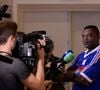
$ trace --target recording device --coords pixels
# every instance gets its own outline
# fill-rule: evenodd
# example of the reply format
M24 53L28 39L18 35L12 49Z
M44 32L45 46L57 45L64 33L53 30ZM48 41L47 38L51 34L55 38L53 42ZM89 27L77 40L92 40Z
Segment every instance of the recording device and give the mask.
M72 50L67 50L62 56L60 59L60 63L61 62L57 67L59 69L63 68L61 67L64 66L66 64L71 62L72 60L73 62L74 57L75 57Z
M3 17L6 18L10 18L12 16L8 13L6 13L7 9L8 9L8 5L3 5L2 7L1 5L0 12L0 19L1 21Z
M34 31L30 33L26 34L22 32L18 32L17 35L17 40L15 48L13 51L13 56L22 59L20 60L24 60L23 61L27 66L30 70L33 70L34 65L35 66L38 59L37 54L37 46L36 48L37 41L38 39L42 39L46 41L47 42L48 42L48 38L46 34L46 31L42 30L40 31ZM47 50L47 45L44 47L46 53Z

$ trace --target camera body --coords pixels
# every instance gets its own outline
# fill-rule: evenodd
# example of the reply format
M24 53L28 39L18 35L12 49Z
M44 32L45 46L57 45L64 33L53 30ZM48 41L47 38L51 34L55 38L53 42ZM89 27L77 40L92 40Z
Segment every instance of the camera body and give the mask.
M40 31L36 31L26 34L22 32L18 32L17 34L17 38L16 45L13 51L13 56L17 58L19 58L26 64L30 71L31 70L32 71L34 66L36 65L37 59L38 58L37 55L37 50L36 43L38 39L42 39L46 41L47 42L48 41L48 37L46 35L46 31L42 31L44 30ZM46 45L44 48L46 53L47 49L46 51Z

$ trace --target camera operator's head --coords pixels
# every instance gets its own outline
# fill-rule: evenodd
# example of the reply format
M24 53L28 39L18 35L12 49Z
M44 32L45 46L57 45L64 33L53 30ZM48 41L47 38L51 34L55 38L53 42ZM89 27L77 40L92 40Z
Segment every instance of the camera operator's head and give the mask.
M46 51L46 58L50 58L53 53L54 47L54 42L50 39L49 38L46 42L45 53Z
M17 25L15 22L6 20L4 21L0 21L0 51L3 51L11 53L11 50L14 48L16 40L16 37Z

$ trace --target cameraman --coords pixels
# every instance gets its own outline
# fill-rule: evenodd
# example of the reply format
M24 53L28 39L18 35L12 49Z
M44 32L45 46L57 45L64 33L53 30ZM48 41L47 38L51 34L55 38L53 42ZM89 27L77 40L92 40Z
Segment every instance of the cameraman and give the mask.
M9 21L1 21L0 24L0 55L8 58L14 61L11 62L13 63L5 62L7 61L2 61L1 57L0 60L0 90L24 90L24 86L25 86L31 90L42 90L42 86L44 81L44 49L40 46L45 46L45 42L42 40L38 40L39 43L37 45L38 58L37 71L35 75L29 71L29 70L24 63L20 60L16 58L12 57L12 51L14 47L16 42L16 38L17 26L15 22Z

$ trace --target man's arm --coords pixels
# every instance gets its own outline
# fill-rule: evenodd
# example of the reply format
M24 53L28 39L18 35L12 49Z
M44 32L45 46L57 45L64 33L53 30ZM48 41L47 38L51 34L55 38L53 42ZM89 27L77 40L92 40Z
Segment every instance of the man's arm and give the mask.
M77 68L77 66L72 66L74 67L69 67L65 72L63 75L63 81L67 82L65 81L70 82L74 81L74 80L76 76L75 77L75 72Z
M25 86L32 90L41 90L42 89L42 85L44 82L44 69L43 65L42 60L39 60L38 63L37 69L36 76L31 73L26 79L22 81Z
M85 78L80 75L76 75L75 72L75 70L73 69L68 69L63 76L63 81L71 82L75 82L82 85L89 85L89 83Z
M76 71L73 71L73 73L71 73L72 71L70 68L68 73L67 71L64 75L63 79L66 79L66 81L73 81L81 85L88 85L94 81L98 76L99 74L100 76L100 68L99 70L100 66L100 60L99 62L100 58L98 61L98 62L90 66L88 66L80 72L76 74ZM70 78L69 79L69 77L70 77Z

